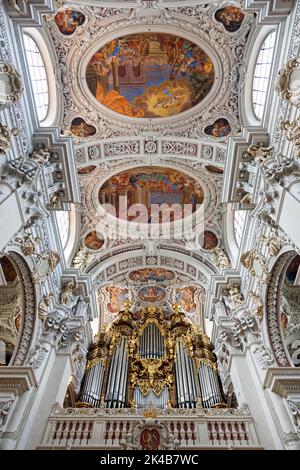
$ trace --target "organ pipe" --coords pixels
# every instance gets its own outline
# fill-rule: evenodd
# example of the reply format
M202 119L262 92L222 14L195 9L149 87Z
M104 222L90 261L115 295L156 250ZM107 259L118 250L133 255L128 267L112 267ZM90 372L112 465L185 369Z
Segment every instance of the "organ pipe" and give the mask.
M144 395L141 391L139 387L135 387L134 392L134 399L135 407L138 408L148 408L146 407L163 408L163 409L167 408L169 399L169 394L167 389L166 386L158 397L153 391L151 391L146 395Z
M217 372L214 367L209 364L202 363L199 368L198 374L199 376L199 380L201 392L202 403L204 408L209 408L218 405L222 404L223 400L222 394L220 388Z
M105 400L106 406L109 408L119 408L125 406L125 401L127 381L127 377L128 355L126 348L126 341L124 337L122 337L119 345L117 345L114 351L112 358L110 367Z
M175 362L175 369L177 389L177 400L179 408L193 408L196 406L195 381L192 359L187 353L181 341L178 344L178 349Z
M153 359L157 358L158 359L164 356L164 340L162 335L158 327L154 323L150 323L144 330L140 338L140 342L139 353L140 357L146 358Z

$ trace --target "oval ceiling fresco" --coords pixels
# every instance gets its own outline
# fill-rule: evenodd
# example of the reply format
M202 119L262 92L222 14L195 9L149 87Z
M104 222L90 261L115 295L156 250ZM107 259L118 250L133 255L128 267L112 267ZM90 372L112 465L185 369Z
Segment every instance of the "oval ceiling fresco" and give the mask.
M124 220L133 221L141 223L156 223L167 222L181 219L186 215L193 213L204 200L204 191L201 185L191 177L181 172L171 169L159 167L143 167L127 170L111 177L103 184L99 191L99 201L106 209L111 214Z
M163 300L166 296L166 292L163 288L156 286L148 286L141 288L138 293L138 296L142 301L147 302L159 302Z
M113 111L126 116L140 118L164 118L176 115L197 105L207 96L213 85L215 74L213 64L210 57L198 46L186 39L171 34L146 32L138 34L127 35L114 40L105 45L94 54L87 67L86 78L89 89L95 98L103 105Z

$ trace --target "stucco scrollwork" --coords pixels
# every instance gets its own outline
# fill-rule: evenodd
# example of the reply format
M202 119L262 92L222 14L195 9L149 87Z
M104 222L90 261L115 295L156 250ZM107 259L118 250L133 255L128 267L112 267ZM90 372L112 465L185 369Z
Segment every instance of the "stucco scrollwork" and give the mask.
M21 78L20 74L16 70L11 64L4 62L0 62L0 109L9 106L19 100L23 90Z
M21 279L24 296L24 304L23 308L26 313L23 320L23 326L20 337L18 348L12 365L19 366L24 364L32 339L34 330L35 320L35 292L30 270L24 260L17 253L9 252L9 256L13 261L17 269Z
M261 283L266 283L270 280L270 275L267 271L266 266L266 262L261 254L254 250L250 250L243 254L240 259L241 263L250 273L254 277Z
M286 138L294 144L296 148L296 155L299 159L300 155L300 118L295 119L297 120L291 121L287 120L282 122L281 124L281 128L286 131Z
M284 100L300 108L300 58L295 58L288 61L286 65L281 68L275 81L275 89L279 96Z
M283 367L288 367L290 364L282 340L278 316L278 309L277 305L280 286L280 282L282 271L287 262L291 259L291 253L287 252L280 256L275 265L272 271L267 293L267 322L270 340L275 357L279 365Z

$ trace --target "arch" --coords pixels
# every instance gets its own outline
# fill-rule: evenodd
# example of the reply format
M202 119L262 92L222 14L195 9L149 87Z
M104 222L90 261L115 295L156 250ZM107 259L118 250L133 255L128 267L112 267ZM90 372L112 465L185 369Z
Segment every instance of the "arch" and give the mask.
M280 324L281 318L280 299L283 277L285 275L286 269L297 255L297 253L293 250L289 250L279 256L279 257L274 264L272 271L272 276L267 291L267 327L272 350L277 362L280 367L293 367L295 366L292 361L284 340L282 332L282 327Z
M15 327L15 341L11 342L8 350L9 360L6 361L6 365L20 366L25 364L26 359L32 339L35 325L35 290L32 282L30 269L24 259L17 252L8 252L1 259L3 267L6 262L5 272L6 270L6 276L1 268L2 280L1 285L4 294L7 290L7 295L0 296L2 300L0 307L6 317L5 319L11 330ZM10 302L13 304L5 308L7 304L4 302ZM5 330L5 321L3 327Z

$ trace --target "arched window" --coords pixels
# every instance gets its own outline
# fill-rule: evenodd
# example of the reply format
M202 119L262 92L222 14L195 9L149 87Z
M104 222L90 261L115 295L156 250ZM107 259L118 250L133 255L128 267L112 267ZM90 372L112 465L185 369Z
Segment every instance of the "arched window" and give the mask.
M48 112L49 102L49 92L47 76L44 62L42 56L38 47L35 41L27 34L23 34L26 57L29 69L30 76L34 97L36 107L38 116L40 122L46 118Z
M244 210L236 210L234 211L234 215L233 226L235 239L238 246L240 248L244 228L246 216L246 211Z
M255 67L252 89L252 97L254 112L257 118L260 120L262 119L267 95L268 88L271 72L274 50L276 36L276 32L274 30L266 37L259 52Z
M67 211L57 211L56 214L57 221L62 244L64 250L66 246L68 241L70 228L70 221L69 212Z

